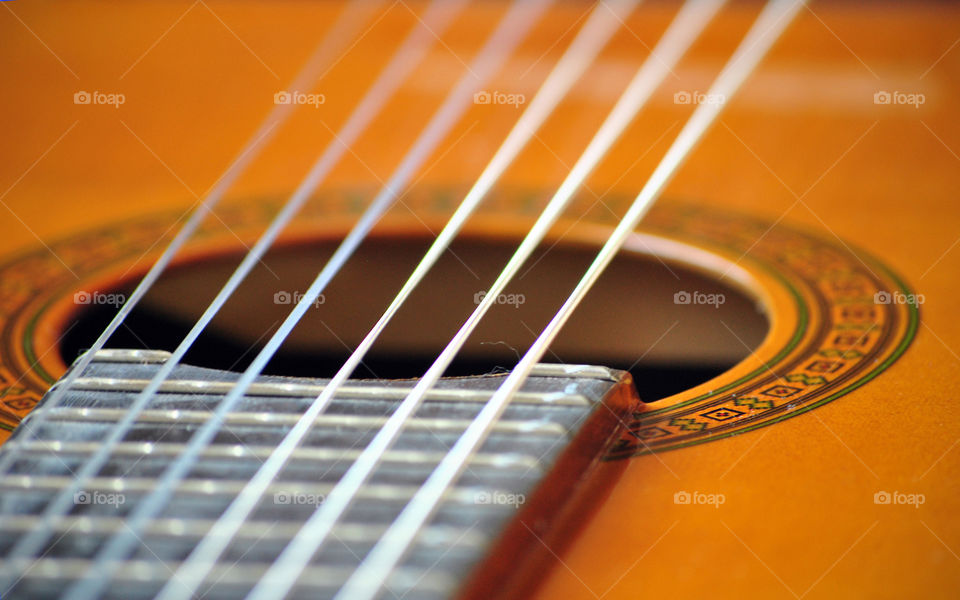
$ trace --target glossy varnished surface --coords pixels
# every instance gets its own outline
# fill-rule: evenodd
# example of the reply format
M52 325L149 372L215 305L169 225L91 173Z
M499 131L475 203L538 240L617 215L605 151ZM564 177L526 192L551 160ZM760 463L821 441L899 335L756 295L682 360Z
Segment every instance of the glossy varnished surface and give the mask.
M960 354L956 276L960 263L958 208L960 131L954 117L960 72L960 16L947 5L872 8L818 3L802 14L667 191L674 196L799 226L839 245L865 249L899 273L924 299L920 329L907 352L880 376L831 404L774 426L708 444L632 459L619 485L545 582L542 598L630 598L668 594L679 597L795 597L948 595L960 585L960 524L956 521L959 413L953 392ZM158 3L65 5L44 14L39 5L6 2L0 12L4 84L0 180L6 212L0 249L6 254L53 241L101 224L188 206L216 181L325 29L336 6L304 3ZM413 16L398 4L330 72L317 89L328 100L320 109L303 108L233 192L234 198L281 195L293 187L362 91ZM644 6L504 180L513 185L543 189L557 184L672 14L671 6ZM332 177L337 187L367 186L373 177L385 179L463 64L502 11L498 4L481 4L457 24ZM757 8L738 5L725 11L588 183L600 198L636 192L691 108L673 103L676 91L705 91L711 77L741 36ZM516 117L513 106L475 106L423 171L418 187L464 183L477 175ZM532 94L564 44L550 45L579 19L586 7L565 2L546 19L490 88ZM72 95L80 90L124 93L127 102L120 107L73 105ZM925 95L923 106L874 104L874 94L883 91ZM922 506L874 504L876 492L924 495ZM677 492L724 498L720 506L675 504ZM394 222L411 229L422 227L400 209ZM53 370L58 362L52 352L41 360ZM49 345L59 332L38 332Z

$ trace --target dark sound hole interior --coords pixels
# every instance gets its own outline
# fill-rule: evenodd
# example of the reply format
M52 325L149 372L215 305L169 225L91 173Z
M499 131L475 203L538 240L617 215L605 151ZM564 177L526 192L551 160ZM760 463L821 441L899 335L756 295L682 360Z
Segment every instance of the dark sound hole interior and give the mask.
M623 253L601 278L544 358L544 362L603 365L631 371L642 398L649 402L682 391L715 376L737 363L761 342L769 327L760 306L747 294L690 269L642 255ZM386 308L428 246L429 239L380 239L366 242L306 315L265 370L267 374L330 378ZM514 243L463 238L449 250L388 326L354 378L411 378L420 376L475 307L475 303L515 250ZM271 251L237 291L186 355L186 364L239 371L248 366L336 247L331 242L281 247ZM446 375L472 375L507 370L514 364L561 305L594 255L596 248L560 245L539 252L486 316ZM242 258L238 254L176 266L163 276L111 340L107 347L174 350ZM104 329L116 310L111 306L85 308L63 342L63 357L68 364ZM700 303L676 302L684 294L699 294ZM131 284L115 291L128 294Z

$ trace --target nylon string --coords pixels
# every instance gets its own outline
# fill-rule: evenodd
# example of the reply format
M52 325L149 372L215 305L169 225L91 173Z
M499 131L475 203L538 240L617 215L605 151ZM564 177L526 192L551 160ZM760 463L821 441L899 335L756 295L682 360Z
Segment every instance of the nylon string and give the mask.
M724 99L724 103L705 103L699 105L592 264L575 290L523 358L408 504L335 597L335 600L373 600L379 593L387 577L406 553L420 528L429 520L446 492L462 471L468 460L484 441L493 425L575 308L635 229L638 224L731 98L805 3L801 0L774 0L766 6L712 86L710 93Z

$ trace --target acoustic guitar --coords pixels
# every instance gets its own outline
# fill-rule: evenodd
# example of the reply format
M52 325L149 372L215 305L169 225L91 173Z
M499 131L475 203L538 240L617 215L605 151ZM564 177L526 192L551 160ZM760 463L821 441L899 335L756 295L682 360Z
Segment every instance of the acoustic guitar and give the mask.
M403 598L951 598L960 591L960 407L957 403L960 133L954 105L960 91L960 10L952 4L648 2L436 1L39 3L0 2L3 77L0 283L0 598Z

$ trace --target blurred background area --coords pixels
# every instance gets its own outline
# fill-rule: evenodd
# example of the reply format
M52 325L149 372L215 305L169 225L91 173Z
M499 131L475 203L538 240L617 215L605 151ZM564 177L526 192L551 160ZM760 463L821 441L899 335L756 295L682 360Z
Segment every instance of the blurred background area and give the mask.
M256 227L236 228L224 214L253 211L263 224L303 178L411 29L422 24L425 2L167 1L128 2L0 2L0 135L0 194L5 252L46 244L109 224L149 220L166 225L157 251L239 156L268 113L291 92L302 95L289 119L270 128L271 139L229 192L208 225L241 252L261 233ZM949 285L960 264L960 217L955 197L960 186L960 129L955 110L960 74L960 7L946 3L814 3L804 9L670 185L665 196L725 210L742 211L769 222L797 224L830 239L875 253L919 287ZM417 232L421 245L439 230L462 192L475 180L595 4L565 1L553 4L492 79L479 85L478 97L413 178L413 183L375 233ZM323 211L306 211L297 231L340 236L398 163L508 9L509 2L472 2L431 44L426 55L314 195ZM522 231L570 169L621 92L678 10L675 2L644 2L623 20L622 27L500 181L488 202L502 211L504 230ZM735 2L725 6L587 181L558 231L621 216L758 13L760 3ZM685 345L629 354L665 363L698 350L699 381L731 365L762 340L768 323L749 297L729 288L742 344L720 342L691 320ZM251 332L224 366L244 365L251 341L267 333L283 306L236 300L219 331L247 324ZM558 303L588 257L571 251L542 275L543 282L554 281ZM344 38L320 60L317 81L301 90L288 86L322 40L338 35ZM491 329L477 341L505 341L497 357L505 364L550 314L533 315L516 342ZM413 260L412 254L375 295L358 323L373 322L377 297L387 299ZM109 315L105 313L74 334L63 358L68 362ZM186 323L216 291L212 286L190 298L177 317ZM192 279L187 289L220 280L239 257ZM327 335L327 348L353 343L363 328L339 341L318 322L303 335ZM116 285L130 285L156 256L145 253ZM318 266L324 251L316 250L310 260L269 257L265 269L287 263ZM662 331L637 317L636 331L645 336L641 349L653 344ZM957 308L957 300L943 299L924 309L946 315ZM595 347L582 358L611 361L612 347ZM173 306L183 287L154 302ZM396 338L408 340L418 329L414 320ZM161 347L178 338L162 325ZM462 310L472 310L473 285ZM490 253L505 262L506 246ZM451 326L463 316L453 312L445 318ZM340 31L347 11L351 30ZM649 392L661 398L671 387ZM584 332L596 322L583 317Z
M5 2L0 7L0 72L5 92L0 97L0 186L8 212L3 234L11 241L27 245L103 220L95 207L106 206L120 217L152 213L173 203L187 209L217 181L255 130L346 5L339 2L148 1L142 2ZM917 231L905 207L919 212L940 206L959 184L960 123L953 117L960 70L960 8L948 3L814 3L800 15L670 187L669 194L734 208L763 196L765 214L829 228L864 247L879 237L894 255L909 250L935 259L944 237L956 231L958 216L945 214L941 231ZM233 198L286 195L293 189L426 7L423 1L368 2L355 36L332 57L310 93L323 94L323 104L298 109L229 194ZM330 176L328 186L364 186L387 177L505 11L508 2L473 3L436 42L377 120ZM604 52L507 174L503 184L542 188L559 182L676 11L674 2L644 2L632 13ZM674 101L676 93L703 93L756 14L759 4L735 2L722 11L587 183L599 197L614 191L634 194L694 107ZM466 184L479 173L523 108L510 105L479 105L472 107L418 174L417 185ZM592 2L556 2L485 89L531 97L593 6ZM890 212L890 230L863 232L856 225L864 210ZM51 195L64 195L89 210L71 212L69 221L49 211ZM120 106L73 103L77 92L123 95ZM875 104L877 92L923 95L921 104ZM930 184L929 171L956 174L952 180ZM789 151L790 146L819 149L801 156ZM844 183L853 177L861 184L854 194Z

